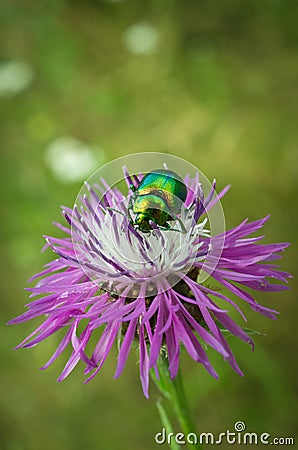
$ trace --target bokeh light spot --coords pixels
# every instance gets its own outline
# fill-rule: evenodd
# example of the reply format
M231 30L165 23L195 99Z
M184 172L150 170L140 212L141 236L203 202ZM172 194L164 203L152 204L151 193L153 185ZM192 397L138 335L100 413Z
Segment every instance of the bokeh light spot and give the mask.
M98 164L102 164L105 160L105 152L100 148L91 148L84 143L72 137L65 136L56 139L52 141L47 150L46 155L46 163L56 177L61 181L68 183L82 180L93 171L97 168Z
M128 28L125 32L123 36L123 40L126 47L129 51L135 54L150 54L156 51L158 44L160 40L160 36L159 32L155 27L150 24L144 23L137 23Z

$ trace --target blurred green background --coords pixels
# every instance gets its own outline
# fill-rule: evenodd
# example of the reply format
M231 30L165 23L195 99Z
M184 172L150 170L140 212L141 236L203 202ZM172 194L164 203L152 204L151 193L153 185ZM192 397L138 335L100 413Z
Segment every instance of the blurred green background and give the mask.
M132 354L121 379L113 380L116 363L116 349L112 352L100 375L87 385L83 384L83 364L62 384L55 382L66 361L66 354L44 373L37 369L46 362L59 340L57 336L30 350L13 351L13 347L39 322L7 327L5 322L23 311L29 296L23 289L29 277L53 257L50 250L40 253L43 242L42 234L59 234L50 222L60 220L59 204L71 206L84 179L102 164L125 154L143 151L162 151L181 156L198 166L210 179L217 177L218 189L231 182L232 189L223 201L228 227L235 226L245 218L256 219L271 213L271 220L265 227L266 242L293 241L283 260L283 268L295 274L297 236L298 118L298 3L290 0L196 0L187 1L169 0L124 1L2 0L0 6L2 47L0 70L1 132L1 186L3 194L1 209L1 301L0 450L43 450L148 449L155 448L154 436L161 428L154 401L158 395L152 385L150 401L143 398L138 375L137 356ZM237 420L245 421L248 431L267 432L274 436L295 436L297 428L297 295L293 279L292 290L278 294L256 294L257 300L282 312L276 323L254 313L244 305L249 321L248 326L265 334L255 337L256 351L234 339L229 340L245 376L241 378L213 352L209 353L221 378L217 382L184 354L182 362L187 394L199 431L219 433L232 428ZM240 317L235 316L239 324L245 326Z

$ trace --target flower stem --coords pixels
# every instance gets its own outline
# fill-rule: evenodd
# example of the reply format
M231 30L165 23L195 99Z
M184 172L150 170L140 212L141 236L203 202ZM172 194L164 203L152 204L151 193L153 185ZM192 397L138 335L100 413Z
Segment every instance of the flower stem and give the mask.
M189 449L201 449L202 447L197 443L195 443L195 436L198 436L195 430L194 422L193 422L187 402L183 385L180 369L179 369L176 377L172 381L168 368L168 362L165 356L161 356L158 363L159 380L153 370L151 372L151 376L155 383L159 391L168 401L171 407L184 435L184 440ZM173 433L173 428L162 404L161 399L158 399L157 404L158 409L163 425L166 430L167 436L171 433ZM177 444L175 441L175 445L169 445L173 448L177 448ZM191 434L189 443L187 438L190 434ZM175 439L171 438L172 442L174 444ZM161 414L161 406L162 410L163 414ZM166 417L166 422L164 419Z

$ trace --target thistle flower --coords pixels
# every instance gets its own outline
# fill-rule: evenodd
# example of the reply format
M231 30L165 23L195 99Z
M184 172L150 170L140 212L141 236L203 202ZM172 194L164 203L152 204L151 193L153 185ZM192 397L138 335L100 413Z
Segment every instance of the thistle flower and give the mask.
M197 178L186 177L184 181L188 188L188 193L179 218L187 231L182 233L175 229L163 230L151 221L152 231L146 234L137 229L129 218L130 193L126 196L115 187L111 189L103 179L100 185L92 186L87 185L88 194L81 198L81 206L75 205L73 209L63 208L63 214L69 226L54 224L67 235L63 238L46 237L47 245L59 257L46 265L45 270L34 276L30 280L40 279L35 287L29 288L32 297L39 297L29 303L27 312L8 322L16 324L41 316L45 321L16 347L30 348L62 329L66 330L65 335L50 359L41 369L48 368L70 343L73 351L57 381L63 381L81 360L85 365L86 382L90 380L100 371L114 343L118 342L118 361L115 377L119 377L123 370L133 342L137 342L139 349L140 377L144 394L148 398L149 370L153 367L158 376L158 359L161 352L166 351L171 379L177 375L182 345L194 360L202 364L213 377L218 376L208 357L204 347L210 346L223 356L238 374L242 373L224 336L224 329L254 347L249 335L229 317L228 311L220 308L216 303L217 299L223 300L238 310L246 321L244 314L225 292L228 291L247 303L254 310L273 320L277 312L259 304L245 288L250 288L257 291L280 291L288 288L284 284L290 275L271 264L289 244L285 243L261 245L257 243L264 237L247 237L262 228L268 217L252 222L244 221L238 226L212 237L207 228L207 213L226 192L229 186L216 197L215 182L206 198ZM203 273L209 276L225 289L220 290L198 280ZM140 180L137 176L131 177L125 168L125 178L128 185L137 187ZM103 330L94 348L89 349L91 335L98 329ZM281 284L272 284L271 279L279 280ZM78 331L81 323L84 330Z

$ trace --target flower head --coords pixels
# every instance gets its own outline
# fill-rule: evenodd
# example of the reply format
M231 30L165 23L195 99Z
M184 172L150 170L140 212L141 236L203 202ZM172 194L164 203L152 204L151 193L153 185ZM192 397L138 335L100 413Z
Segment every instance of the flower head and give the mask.
M45 270L30 279L39 279L35 287L29 289L32 297L39 297L28 304L28 311L9 322L18 323L40 316L45 319L18 347L33 347L62 328L66 332L57 349L43 368L47 368L64 350L70 344L73 350L58 380L64 380L81 360L85 365L86 381L92 379L101 369L115 341L119 345L118 360L115 377L121 375L134 340L139 344L140 377L144 393L148 397L149 371L152 367L158 372L157 364L160 353L166 350L171 378L175 377L178 370L180 353L182 345L194 360L202 364L213 377L218 376L209 360L204 344L213 348L223 356L237 373L242 374L222 330L226 330L253 346L250 336L231 319L227 311L218 307L215 300L220 299L238 310L245 319L240 309L225 292L211 287L205 281L209 276L228 291L247 303L254 310L273 319L277 312L261 305L246 291L247 287L257 291L279 291L288 288L284 285L290 274L277 270L277 266L271 264L288 245L287 243L260 245L259 241L264 237L247 237L263 227L268 217L250 223L246 220L235 228L213 235L208 228L208 212L227 191L228 186L217 197L214 184L206 197L197 178L186 177L187 196L179 215L170 218L170 225L160 227L156 221L147 219L152 230L144 234L135 224L133 207L141 177L131 175L124 169L125 177L130 191L127 196L115 187L111 187L102 180L100 185L92 186L86 185L86 194L80 197L73 209L63 208L63 214L69 226L55 225L67 234L63 239L46 236L47 245L54 251L58 258L47 264ZM87 348L91 337L96 329L103 330L93 350ZM84 324L83 332L78 330L80 323ZM272 284L271 279L279 280L280 284Z

